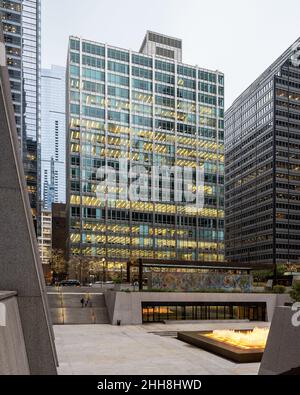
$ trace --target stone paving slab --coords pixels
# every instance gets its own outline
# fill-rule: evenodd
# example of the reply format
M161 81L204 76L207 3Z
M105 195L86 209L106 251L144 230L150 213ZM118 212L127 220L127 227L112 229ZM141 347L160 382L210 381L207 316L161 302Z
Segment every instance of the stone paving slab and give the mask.
M54 326L56 342L60 366L58 370L60 375L161 375L177 375L181 374L202 375L257 375L260 364L237 364L180 341L174 338L157 336L151 332L182 330L204 330L233 328L232 324L204 324L174 325L152 324L140 326L124 326L120 327L108 325L62 326ZM267 323L245 323L234 325L234 329L254 328L256 326L268 326Z

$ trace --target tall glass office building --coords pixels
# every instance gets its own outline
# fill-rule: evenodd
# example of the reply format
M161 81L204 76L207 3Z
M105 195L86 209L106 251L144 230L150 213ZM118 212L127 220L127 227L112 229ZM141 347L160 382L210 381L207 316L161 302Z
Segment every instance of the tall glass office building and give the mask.
M3 26L4 38L6 47L7 61L11 85L12 97L15 113L16 123L27 182L30 201L34 219L37 219L37 212L39 201L39 160L40 110L40 14L40 0L0 0L0 13Z
M74 37L70 38L68 55L67 88L67 200L69 216L69 255L79 255L106 259L109 268L118 268L125 262L139 258L211 262L224 262L224 75L220 72L182 64L182 41L148 31L139 53ZM185 200L176 199L176 185L187 187L177 176L165 170L174 167L190 170L188 184L194 192L199 186L204 192L203 206L194 208ZM103 178L99 169L104 166L118 171L117 179L120 183L115 191L111 185L99 194L99 184ZM135 185L139 195L138 199L127 198L127 183L129 178ZM202 186L197 185L197 168L204 169ZM153 177L153 169L161 169L161 173ZM114 180L112 169L108 179Z
M50 69L42 69L41 86L42 107L41 132L41 181L43 209L51 211L53 203L66 203L66 190L65 186L66 182L66 164L65 160L66 150L65 146L66 142L66 121L65 116L66 96L65 67L52 65Z
M226 113L225 143L226 159L226 254L228 261L248 265L275 265L299 262L300 252L299 230L300 226L300 121L300 71L299 67L300 39L284 53L243 93L236 100Z

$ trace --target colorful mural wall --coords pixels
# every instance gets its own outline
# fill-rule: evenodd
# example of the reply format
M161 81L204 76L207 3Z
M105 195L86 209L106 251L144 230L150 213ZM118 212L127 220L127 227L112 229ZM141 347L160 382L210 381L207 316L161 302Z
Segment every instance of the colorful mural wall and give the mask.
M181 292L203 291L208 290L222 290L230 292L230 291L251 292L253 288L253 279L251 275L244 275L212 273L194 273L160 272L153 272L148 274L148 284L149 288L153 289L174 291Z

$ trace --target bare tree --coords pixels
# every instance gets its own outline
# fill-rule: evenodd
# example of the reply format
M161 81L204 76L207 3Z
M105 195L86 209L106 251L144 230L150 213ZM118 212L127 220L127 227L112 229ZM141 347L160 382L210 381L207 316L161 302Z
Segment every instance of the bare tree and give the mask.
M67 273L67 263L64 254L63 250L53 249L51 253L50 267L52 272L55 277L61 277Z
M89 281L90 269L92 260L88 257L77 256L73 256L69 261L69 276L71 276L75 278L81 282L82 283L86 283Z

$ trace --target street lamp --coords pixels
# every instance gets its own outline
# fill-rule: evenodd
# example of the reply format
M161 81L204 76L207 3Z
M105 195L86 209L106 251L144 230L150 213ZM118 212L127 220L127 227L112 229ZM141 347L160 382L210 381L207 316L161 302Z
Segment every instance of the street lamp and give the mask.
M105 266L106 262L106 259L104 258L102 258L103 274L102 282L103 284L106 280L106 264Z

